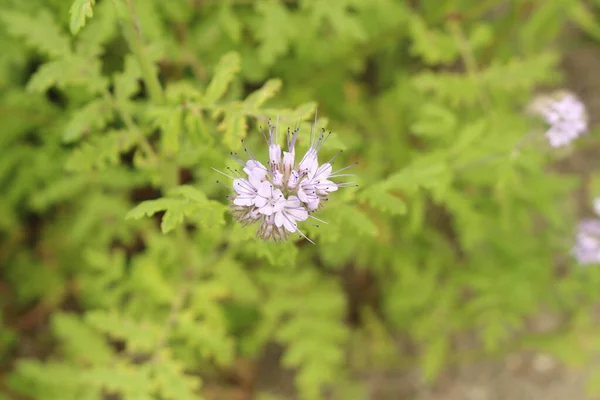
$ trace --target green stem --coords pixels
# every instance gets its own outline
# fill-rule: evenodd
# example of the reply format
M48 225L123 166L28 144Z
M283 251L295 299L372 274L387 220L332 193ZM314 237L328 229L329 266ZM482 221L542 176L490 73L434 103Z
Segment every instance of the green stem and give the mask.
M134 122L132 117L125 109L124 105L118 103L109 91L105 88L104 95L105 99L111 104L114 110L116 110L121 117L126 126L128 130L134 133L138 138L138 143L142 149L145 154L151 159L152 163L156 164L158 159L156 154L145 136L142 132L137 126Z
M484 83L483 83L477 63L473 55L470 44L461 26L457 21L453 20L449 22L449 28L454 39L459 49L460 54L469 76L478 83L478 93L483 107L486 112L490 107L490 103L486 93L483 88Z
M132 51L136 57L139 63L143 79L145 83L152 101L158 104L163 103L163 90L156 74L154 66L146 50L132 0L125 0L127 4L127 8L129 13L129 22L123 25L124 35Z

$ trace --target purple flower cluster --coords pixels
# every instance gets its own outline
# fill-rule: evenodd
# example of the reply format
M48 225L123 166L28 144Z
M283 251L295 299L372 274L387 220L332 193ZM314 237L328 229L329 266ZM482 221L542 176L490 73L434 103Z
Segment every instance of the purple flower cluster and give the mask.
M573 254L574 256L580 264L600 264L600 219L596 218L583 220L579 223L576 236L576 243L573 249ZM594 207L596 214L600 215L600 198L595 200Z
M233 217L244 225L259 223L257 236L265 240L281 241L287 238L290 233L297 233L310 241L298 228L298 222L305 221L309 218L325 222L311 215L322 206L323 202L327 201L329 194L343 187L356 186L349 183L338 183L330 179L348 175L338 173L352 166L333 171L333 161L337 155L319 166L318 153L329 136L323 130L313 142L314 128L311 134L309 149L296 165L295 158L296 142L299 130L287 131L287 151L282 151L277 139L278 128L268 124L268 139L265 134L269 149L269 162L266 166L256 160L245 147L249 160L244 161L232 152L235 160L242 166L242 171L228 168L231 175L218 171L234 180L232 188L236 195L230 196Z
M549 125L545 135L551 146L556 148L565 146L588 131L587 115L585 106L576 95L568 92L561 92L553 96L540 96L533 102L532 107L535 112L542 116Z

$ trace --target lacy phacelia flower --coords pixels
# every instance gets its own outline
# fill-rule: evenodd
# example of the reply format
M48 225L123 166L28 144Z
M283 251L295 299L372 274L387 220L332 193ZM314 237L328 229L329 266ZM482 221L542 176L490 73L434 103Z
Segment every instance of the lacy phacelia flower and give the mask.
M587 121L587 115L585 105L574 94L567 92L559 92L558 94L550 96L539 96L532 104L532 110L543 117L550 126L545 135L551 146L555 148L565 146L578 137L586 133L588 128Z
M578 226L576 238L576 243L572 253L580 264L600 264L600 219L587 219L580 222ZM595 200L594 207L596 214L600 215L600 199Z
M282 151L277 139L278 129L269 122L267 143L269 148L269 160L267 167L254 158L245 146L244 150L250 159L245 161L232 152L234 158L242 167L242 172L228 168L229 174L214 170L234 180L232 188L236 195L230 196L233 217L244 226L258 222L260 226L256 235L262 239L279 241L287 238L290 233L297 233L313 243L298 227L298 223L310 219L325 222L309 214L319 209L328 198L329 193L336 191L340 188L355 186L352 182L335 182L330 179L351 175L338 173L356 164L333 171L333 161L341 151L329 161L319 165L317 154L330 135L325 135L324 129L313 142L313 131L311 135L309 149L296 165L295 158L295 147L299 129L287 132L287 151Z

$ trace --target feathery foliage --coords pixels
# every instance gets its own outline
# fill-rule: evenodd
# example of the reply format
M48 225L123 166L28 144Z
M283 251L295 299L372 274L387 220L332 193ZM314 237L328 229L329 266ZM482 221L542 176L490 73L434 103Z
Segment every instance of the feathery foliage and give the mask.
M495 2L463 1L415 2L343 0L182 1L138 0L0 1L0 150L0 182L4 193L0 201L0 297L6 322L0 326L0 358L8 371L0 380L10 396L44 400L151 399L172 400L230 398L231 375L248 362L254 369L269 346L282 347L281 367L292 369L298 399L323 399L328 392L346 400L360 392L361 383L349 385L351 374L365 372L368 363L351 362L388 352L388 363L418 368L429 383L455 360L469 358L452 345L460 335L473 334L476 354L501 354L516 347L546 350L573 364L591 362L591 353L598 350L597 329L588 314L599 299L600 269L577 269L567 258L575 220L571 194L579 183L577 176L556 172L551 163L565 155L546 146L541 126L524 111L537 89L564 83L560 29L572 20L596 47L600 38L599 3L581 1L513 1L496 8ZM334 131L321 151L325 161L342 149L338 162L353 163L357 189L342 190L318 216L329 223L306 228L316 246L297 240L277 244L258 242L252 231L231 222L225 191L212 168L235 167L228 156L246 147L261 160L265 145L258 130L270 120L301 130L297 146L307 148L312 123ZM527 319L544 310L571 318L552 335L528 337ZM416 351L414 355L389 344L399 332ZM37 334L21 342L33 330Z

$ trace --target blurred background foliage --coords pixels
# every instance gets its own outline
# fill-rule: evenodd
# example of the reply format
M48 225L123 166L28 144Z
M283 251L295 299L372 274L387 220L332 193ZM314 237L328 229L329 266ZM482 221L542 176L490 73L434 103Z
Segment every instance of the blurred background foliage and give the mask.
M171 0L0 0L0 238L2 324L0 337L0 399L78 400L107 399L284 399L292 395L270 391L257 365L274 344L283 350L280 365L293 371L295 396L302 399L367 399L357 376L373 368L418 369L426 385L434 382L439 373L453 364L521 348L543 349L576 366L589 363L600 345L592 311L600 296L600 270L575 266L569 256L574 228L580 213L571 193L582 184L580 178L552 167L574 149L552 151L543 138L543 125L524 112L535 92L564 86L561 60L566 49L600 41L600 1L561 0L453 0L425 1L373 0ZM258 127L277 117L283 127L301 122L303 147L318 107L318 124L335 132L324 151L324 159L344 148L344 163L359 162L354 171L360 187L337 193L319 216L330 224L305 228L316 245L297 239L279 245L255 240L253 229L235 226L227 210L226 194L210 167L225 169L244 137L256 153L266 154ZM561 321L552 330L531 334L527 322L543 310ZM594 140L588 136L576 145L587 146Z

